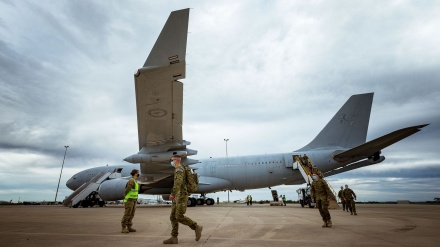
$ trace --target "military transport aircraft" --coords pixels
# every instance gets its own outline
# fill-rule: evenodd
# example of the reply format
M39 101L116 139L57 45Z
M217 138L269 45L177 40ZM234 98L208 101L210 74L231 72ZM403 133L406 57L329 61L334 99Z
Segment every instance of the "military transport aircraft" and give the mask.
M367 142L366 139L373 97L373 92L351 96L317 136L307 145L293 152L247 156L203 159L199 160L189 158L198 152L186 147L191 144L182 138L183 83L178 80L185 78L186 52L189 13L189 9L183 9L171 13L144 65L134 74L138 129L139 151L123 160L134 164L115 166L104 166L87 169L76 174L67 181L67 187L73 190L84 190L84 184L93 180L97 185L93 192L106 201L123 200L123 194L131 169L139 169L141 174L139 178L140 194L163 195L165 200L170 193L173 183L173 168L170 164L170 159L174 153L182 156L182 162L191 166L199 174L199 187L197 193L202 195L199 199L189 198L188 205L192 206L205 204L210 205L214 204L214 200L204 195L218 191L255 189L280 185L292 185L305 183L304 178L295 166L295 156L306 154L326 177L343 172L379 163L386 159L381 154L381 150L421 130L426 124L404 128Z

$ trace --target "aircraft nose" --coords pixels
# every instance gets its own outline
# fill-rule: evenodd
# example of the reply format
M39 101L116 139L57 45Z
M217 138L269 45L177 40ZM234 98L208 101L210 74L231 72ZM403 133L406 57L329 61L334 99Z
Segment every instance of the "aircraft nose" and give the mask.
M75 190L75 186L74 183L76 178L74 177L76 176L72 176L66 183L66 185L69 189L74 190Z

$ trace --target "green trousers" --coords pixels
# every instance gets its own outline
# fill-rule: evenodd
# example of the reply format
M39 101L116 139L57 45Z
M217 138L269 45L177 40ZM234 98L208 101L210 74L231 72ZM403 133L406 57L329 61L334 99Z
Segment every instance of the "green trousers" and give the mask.
M124 205L125 205L125 210L124 215L121 221L122 228L123 227L130 226L131 228L132 224L132 220L135 214L136 208L136 200L129 199Z
M317 197L316 205L318 208L321 216L324 222L330 221L331 217L328 209L329 203L327 200L328 199L318 199Z
M172 230L171 235L175 237L179 236L178 235L179 223L189 226L192 230L196 230L197 223L192 220L188 217L184 216L186 212L187 206L188 196L183 196L180 198L175 198L173 201L171 209L170 219L172 227Z
M353 213L353 212L356 213L355 201L352 199L348 200L346 200L346 204L347 210L348 212L348 210Z

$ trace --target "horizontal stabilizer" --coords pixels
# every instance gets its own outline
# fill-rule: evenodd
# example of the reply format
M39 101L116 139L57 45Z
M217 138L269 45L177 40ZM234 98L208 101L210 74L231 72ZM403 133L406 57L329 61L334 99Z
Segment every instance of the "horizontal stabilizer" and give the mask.
M369 159L357 162L343 167L326 172L323 174L327 177L341 173L356 169L380 163L384 161L385 159L385 157L384 156L380 156L378 160Z
M403 139L420 131L424 127L429 124L420 125L404 128L393 132L358 146L333 156L334 159L340 162L343 162L356 159L357 160L368 157L397 142Z

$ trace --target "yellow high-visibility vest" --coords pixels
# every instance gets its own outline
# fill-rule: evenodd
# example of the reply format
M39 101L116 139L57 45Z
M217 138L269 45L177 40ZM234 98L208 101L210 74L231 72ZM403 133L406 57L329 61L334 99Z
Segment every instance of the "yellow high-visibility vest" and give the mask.
M129 191L125 197L124 202L124 203L127 202L127 199L135 199L135 201L138 197L138 194L139 186L136 180L132 178L129 180L132 180L135 184L134 188L133 188Z

